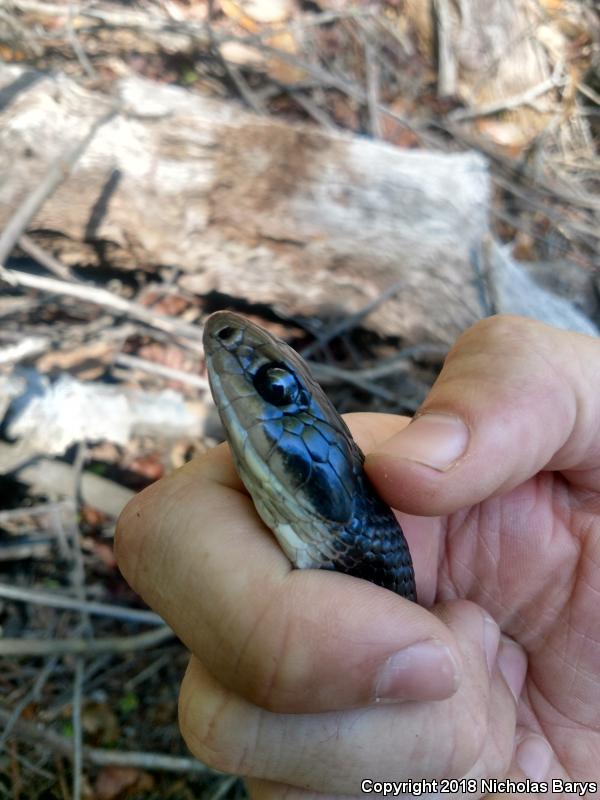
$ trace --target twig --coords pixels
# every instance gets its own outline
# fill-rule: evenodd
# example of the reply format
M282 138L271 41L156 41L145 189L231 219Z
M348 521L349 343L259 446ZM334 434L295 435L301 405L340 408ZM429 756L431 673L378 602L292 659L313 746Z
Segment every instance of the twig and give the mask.
M74 8L73 2L69 2L68 7L68 13L66 25L67 33L67 37L71 44L77 58L87 76L92 79L97 78L97 74L79 40L73 26Z
M343 370L333 365L321 363L310 363L311 370L317 380L324 384L334 382L336 383L342 380L366 391L370 394L377 396L389 402L395 402L399 399L397 393L357 376L350 370Z
M22 638L18 639L6 638L0 639L0 657L33 656L63 655L67 654L82 655L105 653L122 654L155 646L175 636L174 632L166 626L137 635L96 639L75 638L55 639L32 639Z
M73 800L81 800L82 780L83 758L82 752L83 742L83 731L81 714L85 663L83 656L79 654L75 660L73 683L72 714L73 744L73 757L72 790ZM76 524L71 527L72 538L72 553L71 582L78 598L81 603L85 603L86 596L85 587L85 569L79 531L79 526ZM72 495L75 506L80 507L82 476L86 458L87 448L85 442L79 441L73 467L73 476ZM90 621L90 617L83 608L80 612L80 620L76 630L87 641L91 641L93 637L93 629Z
M531 196L534 192L545 198L549 197L556 201L564 203L586 211L600 211L600 201L589 192L571 191L563 184L559 185L550 178L547 178L538 171L533 177L527 173L523 174L523 166L521 162L516 163L491 144L482 136L475 135L464 126L453 124L448 115L444 120L430 120L431 126L452 137L461 145L469 147L478 151L488 158L497 169L492 174L493 182L500 182L502 175L498 174L500 169L514 181L523 184L526 177L530 180L530 194L524 195L524 199L532 205L534 201ZM512 184L505 178L511 191L513 186L518 190L517 183ZM598 238L600 235L597 230L594 235Z
M453 122L470 120L479 117L492 115L514 109L523 105L533 106L535 100L551 90L566 85L566 77L558 78L562 69L562 64L558 62L551 76L537 85L526 90L519 94L485 105L469 109L457 109L448 115L448 119Z
M13 728L17 722L22 712L26 707L30 703L38 699L41 691L48 678L55 668L57 662L57 658L51 658L46 663L42 669L38 674L34 683L30 690L26 692L14 708L10 714L3 732L0 736L0 752L3 751Z
M26 313L35 308L38 304L38 302L29 297L7 297L9 296L1 298L0 304L0 319L7 316L20 313Z
M593 101L596 105L600 106L600 94L593 89L585 83L577 83L576 87L578 91L589 99Z
M74 507L70 500L64 500L54 503L44 503L34 506L18 508L0 511L0 524L8 522L18 521L25 518L47 515L51 511L55 509L60 511L64 510L69 511Z
M82 498L82 478L86 459L87 447L84 441L78 442L72 471L73 477L73 500L76 507L80 506ZM77 531L73 531L74 549L74 555L72 573L72 582L81 600L85 599L84 583L85 577L83 558L80 546L79 536Z
M78 655L75 660L72 701L72 710L71 714L73 735L72 738L72 764L73 768L72 773L72 794L73 800L81 800L82 786L83 756L83 730L81 713L82 705L83 686L85 661L83 655ZM86 638L86 642L90 640Z
M53 278L35 275L15 270L0 267L0 278L14 286L19 286L76 298L92 304L111 309L112 311L138 320L152 327L172 335L184 337L191 348L200 350L201 328L168 316L153 311L137 303L130 301L102 288L80 284L73 284Z
M0 537L0 562L15 561L21 561L27 559L48 559L51 555L53 547L55 543L55 538L52 534L44 535L33 535L24 534L20 535L13 535L6 537Z
M81 282L73 272L60 261L37 244L28 235L24 234L19 238L18 243L22 250L28 254L40 264L56 275L60 279L71 281Z
M264 116L266 111L264 105L260 100L256 93L251 89L243 74L236 65L227 60L221 53L220 48L216 47L218 52L223 66L238 90L239 93L250 109L256 114L260 116Z
M494 177L494 183L513 194L544 215L557 226L561 225L564 221L565 215L559 208L553 207L545 201L551 193L551 187L543 183L539 179L534 187L506 179L497 173ZM578 233L589 236L596 240L600 240L600 230L595 226L577 220L569 219L569 227ZM568 202L576 202L576 198L568 198L566 191L559 199ZM563 190L555 187L554 191L559 194ZM494 215L501 216L499 212L493 210ZM542 199L537 199L541 195Z
M265 108L263 104L250 87L245 78L237 66L226 59L223 55L212 25L212 20L214 12L212 2L209 2L208 7L207 30L211 40L212 48L237 89L239 93L250 109L260 116L265 115Z
M91 763L101 766L105 765L130 766L145 770L157 770L181 773L191 773L211 775L221 775L224 774L207 766L200 762L189 758L172 756L156 753L134 751L128 752L107 750L98 748L86 748L84 754Z
M324 374L318 378L327 382L327 376L339 380L349 380L353 378L365 381L374 380L392 375L409 371L406 361L424 356L429 356L442 361L447 354L447 348L433 343L420 343L399 350L392 358L374 366L355 370L350 370L327 364L318 364L311 362L311 370L315 372L322 369Z
M18 240L36 214L55 190L68 176L72 168L87 148L100 128L114 117L117 111L116 107L112 107L109 111L97 119L92 125L86 136L74 146L70 147L63 155L58 157L52 164L45 177L25 199L11 217L0 235L0 266L2 266Z
M369 112L371 135L377 139L381 139L381 130L380 117L378 108L379 104L379 89L380 77L376 51L368 35L364 35L364 56L366 64L366 89L367 105Z
M135 674L132 678L127 680L124 685L125 691L129 692L133 691L143 683L151 678L164 667L172 663L173 655L171 652L166 652L162 655L154 659L143 669Z
M346 80L319 66L297 57L283 50L268 45L263 42L261 36L252 35L242 38L236 38L235 40L252 45L267 54L278 58L305 73L322 86L336 89L359 103L364 103L368 100L365 91L360 87L351 81ZM388 116L414 133L418 133L416 125L403 116L393 111L385 104L377 103L377 111L384 116ZM437 144L437 140L420 130L419 135L424 143L431 142ZM248 69L252 69L252 64L247 64Z
M123 10L113 11L109 9L99 9L80 7L77 12L77 16L98 21L109 27L126 28L159 32L176 32L179 28L183 29L183 25L172 24L167 17L152 16L144 12L136 10ZM38 0L9 0L11 6L22 11L28 11L49 16L65 17L69 11L64 5L42 2ZM192 23L193 30L198 33L203 27Z
M480 299L483 316L491 316L498 313L498 309L497 288L493 279L490 268L490 262L491 258L490 249L490 242L479 242L477 246L473 247L470 256L470 261L474 271L475 283Z
M208 380L199 375L172 368L167 366L129 355L121 353L116 356L115 363L128 368L142 370L148 373L190 385L203 390L208 390L209 385Z
M20 339L22 340L16 344L6 347L0 349L0 365L13 364L46 351L51 343L47 338L34 336Z
M180 35L188 41L192 39L197 45L207 48L215 38L219 42L235 40L243 42L250 41L250 37L241 37L226 33L213 32L213 38L208 25L187 20L181 22L166 16L152 15L140 10L126 9L114 11L110 8L87 8L83 6L77 9L77 17L90 19L105 26L154 34ZM359 19L375 16L375 10L371 8L355 7L308 14L294 23L294 29L299 31L315 27L320 27L342 19ZM65 16L66 10L63 5L37 0L4 0L16 9L37 13L47 16ZM259 34L251 37L252 41L263 38L269 38L282 29L279 24L271 25L265 24Z
M207 800L222 800L222 799L233 785L239 780L236 776L227 776L222 779L218 784L215 790L212 794L207 797Z
M17 756L20 763L28 769L31 772L43 778L47 781L54 782L56 777L54 774L34 763L29 759L25 757L21 752Z
M12 791L11 794L11 800L21 800L21 792L23 787L23 783L18 761L18 751L16 742L12 741L10 745L10 774Z
M208 767L197 760L183 757L179 757L155 753L133 751L129 752L89 747L85 746L83 750L83 755L86 761L97 766L127 766L145 770L161 770L182 773L189 772L199 774L221 775L221 773ZM72 755L72 744L70 739L55 732L37 723L26 720L19 720L14 727L15 732L20 738L30 741L39 743L70 759ZM5 721L10 717L10 713L0 707L0 720Z
M70 792L68 786L65 766L60 759L57 759L56 770L57 768L57 774L61 795L62 800L71 800Z
M73 468L65 462L48 458L38 458L34 463L24 464L40 454L38 450L32 450L26 436L13 445L0 443L0 466L3 472L16 472L19 481L34 486L42 492L69 496L73 477ZM82 490L85 503L112 517L116 518L135 493L131 490L99 475L86 471L82 477Z
M97 602L84 601L73 597L0 583L0 597L21 602L33 603L45 606L81 612L96 616L102 616L125 621L160 626L164 626L164 622L158 614L147 610L129 608Z
M437 20L438 60L438 73L437 90L438 96L445 97L456 95L457 73L456 52L453 46L451 34L452 19L448 0L434 0L434 8Z
M289 94L300 107L316 122L324 128L328 130L339 130L339 126L334 122L324 109L320 108L317 103L305 95L302 91L296 90L292 87L286 87Z
M406 281L402 280L395 283L371 301L370 301L355 313L348 316L338 323L334 325L315 342L303 349L301 353L304 359L309 358L325 344L340 335L354 328L363 319L374 310L390 298L394 296L406 286Z

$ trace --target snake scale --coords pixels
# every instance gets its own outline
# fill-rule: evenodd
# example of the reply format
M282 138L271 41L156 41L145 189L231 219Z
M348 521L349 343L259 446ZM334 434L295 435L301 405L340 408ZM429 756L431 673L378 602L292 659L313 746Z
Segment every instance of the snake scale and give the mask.
M293 349L244 317L229 311L219 311L208 317L204 334L204 346L211 390L224 427L236 467L263 521L270 528L293 565L299 568L321 568L332 569L374 582L411 600L416 600L414 573L408 545L394 514L376 493L363 468L364 456L341 417L311 375L307 365Z

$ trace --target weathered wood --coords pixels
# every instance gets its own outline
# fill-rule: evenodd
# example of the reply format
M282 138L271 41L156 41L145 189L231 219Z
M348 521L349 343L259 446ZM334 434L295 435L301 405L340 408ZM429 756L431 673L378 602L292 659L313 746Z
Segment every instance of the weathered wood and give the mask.
M196 404L187 404L178 392L167 388L159 393L146 392L108 384L77 380L65 372L52 385L45 377L29 372L29 384L13 403L7 428L8 437L26 442L32 453L52 455L64 453L72 444L82 441L107 441L126 446L133 436L155 436L163 438L197 437L202 434L207 411Z
M489 183L486 161L477 153L447 154L400 149L370 140L281 123L247 114L234 103L214 100L177 88L129 77L118 85L122 111L99 131L70 176L40 210L29 230L56 232L55 248L69 261L97 262L98 252L118 265L148 269L174 264L186 273L179 281L185 288L202 294L214 291L272 305L288 314L316 314L335 318L356 310L394 284L401 282L402 290L368 316L371 328L413 341L452 342L461 331L487 312L481 281L493 279L501 260L487 230ZM114 101L82 89L64 76L40 75L18 67L0 66L0 159L0 226L42 179L54 162ZM593 326L569 307L567 326L593 332ZM498 307L511 311L510 285L496 290ZM537 317L536 286L531 284L531 314ZM550 320L561 325L561 313Z

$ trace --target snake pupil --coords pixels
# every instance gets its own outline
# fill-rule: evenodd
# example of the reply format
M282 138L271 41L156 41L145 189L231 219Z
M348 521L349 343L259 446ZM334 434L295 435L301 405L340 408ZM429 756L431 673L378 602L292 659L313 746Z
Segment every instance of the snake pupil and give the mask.
M254 385L257 391L263 399L273 405L280 406L287 405L293 402L298 396L299 392L299 388L294 374L285 367L278 364L269 363L264 365L259 369L254 377Z
M217 336L220 340L225 341L230 338L231 338L235 331L236 330L228 325L217 332Z

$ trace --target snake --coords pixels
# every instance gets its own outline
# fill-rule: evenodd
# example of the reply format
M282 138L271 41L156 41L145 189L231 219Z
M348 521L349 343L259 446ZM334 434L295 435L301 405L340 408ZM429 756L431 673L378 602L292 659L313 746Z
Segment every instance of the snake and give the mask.
M365 456L352 437L348 427L311 373L307 364L293 348L258 325L233 311L217 311L207 319L202 337L210 389L222 423L236 469L265 525L269 528L294 567L333 570L369 581L416 602L415 575L407 541L392 509L380 498L364 469Z

